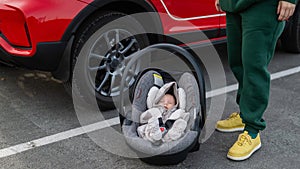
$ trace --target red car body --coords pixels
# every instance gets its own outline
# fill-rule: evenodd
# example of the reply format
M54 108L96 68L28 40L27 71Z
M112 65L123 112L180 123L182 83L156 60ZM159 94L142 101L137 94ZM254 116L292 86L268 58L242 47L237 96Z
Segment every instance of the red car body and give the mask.
M99 7L93 5L94 0L73 0L69 1L53 0L42 0L38 1L32 0L0 0L0 28L1 32L0 41L0 45L6 54L14 60L13 57L34 57L37 53L38 45L42 43L63 43L68 40L67 30L72 29L72 21L77 17L87 8L95 8L92 10L96 10L110 3L120 2L116 0L109 1L105 0L99 1ZM204 0L200 1L196 0L179 1L165 0L157 0L134 2L136 1L129 0L128 5L135 3L146 8L152 8L151 11L148 9L144 9L144 12L156 12L166 13L171 17L161 20L164 33L169 34L192 31L191 29L187 28L175 29L181 24L181 20L188 20L202 30L218 29L225 26L225 19L221 19L225 15L219 13L215 10L214 3L210 0ZM82 19L83 19L89 16L83 16Z

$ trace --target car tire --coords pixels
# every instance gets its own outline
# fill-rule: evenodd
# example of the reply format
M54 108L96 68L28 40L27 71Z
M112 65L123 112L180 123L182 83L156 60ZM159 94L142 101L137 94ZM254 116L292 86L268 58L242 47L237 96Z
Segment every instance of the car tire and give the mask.
M300 53L300 7L299 2L296 8L294 15L286 22L286 26L284 31L281 37L281 44L284 51L295 53Z
M120 93L117 82L121 80L123 71L126 67L126 63L130 60L130 56L137 51L149 45L149 40L145 33L141 34L144 30L141 24L134 18L123 13L110 11L106 12L102 12L89 19L81 28L75 39L73 47L72 63L73 73L78 73L81 74L79 78L84 78L79 80L75 78L74 74L73 74L72 87L75 85L80 94L80 97L84 97L91 98L92 95L97 101L98 105L101 110L107 110L115 108L113 100L113 97L118 96ZM139 65L133 68L133 73L126 82L129 87L134 84L135 78L142 66ZM92 63L91 59L98 59L95 57L102 57L95 65L89 65ZM74 68L79 69L75 72Z

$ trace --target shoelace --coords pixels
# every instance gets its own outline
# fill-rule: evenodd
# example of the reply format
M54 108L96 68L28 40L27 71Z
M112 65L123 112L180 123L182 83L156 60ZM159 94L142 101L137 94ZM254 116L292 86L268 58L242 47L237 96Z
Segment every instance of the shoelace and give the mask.
M237 144L240 146L242 146L246 143L244 142L247 142L251 145L252 144L251 139L249 135L245 133L241 134L241 135L238 140Z
M239 114L235 112L236 113L233 113L229 116L230 117L225 120L232 120L237 118Z

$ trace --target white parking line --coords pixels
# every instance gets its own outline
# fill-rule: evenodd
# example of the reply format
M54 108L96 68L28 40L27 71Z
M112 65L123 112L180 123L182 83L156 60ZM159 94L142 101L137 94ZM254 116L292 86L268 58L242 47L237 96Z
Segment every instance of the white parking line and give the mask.
M98 130L115 125L119 124L119 118L116 117L111 119L99 122L84 126L73 129L59 133L41 138L25 143L20 144L6 148L0 150L0 158L6 157L12 155L26 151L34 148L39 147L46 145L63 140L80 135Z
M0 150L0 158L3 158L29 150L46 145L57 142L80 135L98 130L115 125L119 124L119 119L120 118L116 117L107 120L80 127L62 132L52 135L44 137L25 143L23 143L6 148ZM233 85L228 86L210 91L206 93L206 98L209 98L235 91L239 88L237 84L233 84ZM293 68L272 74L271 77L272 80L298 73L300 72L300 66Z

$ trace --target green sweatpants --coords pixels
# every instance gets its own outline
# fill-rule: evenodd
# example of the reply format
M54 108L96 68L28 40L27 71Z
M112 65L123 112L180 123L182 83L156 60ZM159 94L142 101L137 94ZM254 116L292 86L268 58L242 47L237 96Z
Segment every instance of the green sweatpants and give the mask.
M246 125L245 130L253 133L257 133L265 128L266 126L264 119L262 118L263 114L267 107L269 98L270 82L270 74L268 71L268 65L274 54L276 43L284 28L285 22L278 21L278 15L276 14L277 10L278 0L263 0L252 5L245 10L235 13L227 12L226 16L227 22L228 52L229 62L231 69L239 83L239 86L237 94L237 102L239 105L243 121Z

